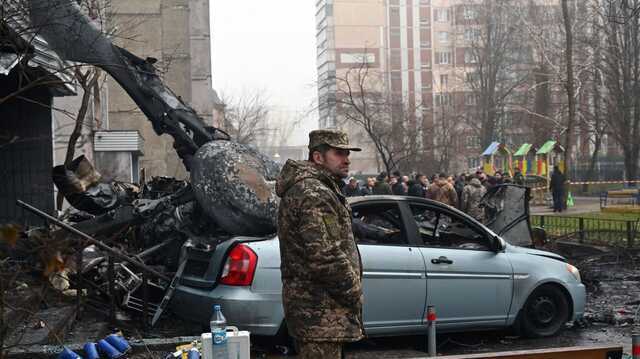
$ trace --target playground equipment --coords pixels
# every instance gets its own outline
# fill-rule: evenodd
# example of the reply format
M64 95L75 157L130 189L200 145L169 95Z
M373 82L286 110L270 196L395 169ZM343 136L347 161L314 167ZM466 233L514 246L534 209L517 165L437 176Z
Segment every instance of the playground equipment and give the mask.
M531 144L526 143L521 145L517 151L513 155L514 167L520 169L520 172L524 175L532 175L536 174L536 168L535 155L536 151L535 147Z
M565 164L563 158L565 150L560 144L555 141L549 140L536 152L536 159L537 165L536 174L550 179L553 167L557 165L564 174L565 172Z
M483 160L483 171L489 175L494 175L496 171L501 171L504 173L512 174L512 156L510 151L505 144L498 142L492 142L485 150L482 154Z

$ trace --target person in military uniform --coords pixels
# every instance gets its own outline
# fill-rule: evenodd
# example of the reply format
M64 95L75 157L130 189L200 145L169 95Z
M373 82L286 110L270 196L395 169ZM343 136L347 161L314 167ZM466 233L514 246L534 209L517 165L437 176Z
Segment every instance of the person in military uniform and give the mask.
M362 268L359 254L352 230L352 218L351 209L340 189L342 179L347 177L350 163L349 152L361 149L350 146L347 135L339 130L316 130L309 133L309 161L287 160L276 182L276 192L281 199L278 215L278 232L280 247L283 303L286 323L289 333L298 343L301 358L341 358L343 343L357 341L363 338L362 303Z

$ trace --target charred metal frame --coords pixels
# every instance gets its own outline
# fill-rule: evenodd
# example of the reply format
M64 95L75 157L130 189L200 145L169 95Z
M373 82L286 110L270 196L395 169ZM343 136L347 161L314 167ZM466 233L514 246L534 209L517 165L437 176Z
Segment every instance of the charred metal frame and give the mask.
M118 259L131 264L135 266L142 271L143 275L142 287L143 293L143 305L142 316L145 329L149 329L149 306L148 287L149 275L168 282L172 282L170 278L141 262L137 258L132 258L110 247L90 236L67 224L28 204L18 199L17 205L73 234L98 247L108 253L108 283L110 300L109 309L109 318L115 323L115 281L114 258ZM81 315L83 307L81 301L83 285L84 281L82 277L82 254L86 243L79 241L78 244L79 248L76 256L76 260L78 280L75 285L77 291L76 302L77 320Z

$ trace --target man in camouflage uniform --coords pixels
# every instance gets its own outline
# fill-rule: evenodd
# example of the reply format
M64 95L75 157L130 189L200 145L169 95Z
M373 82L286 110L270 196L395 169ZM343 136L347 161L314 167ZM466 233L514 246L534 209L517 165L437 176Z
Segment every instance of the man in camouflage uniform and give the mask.
M485 218L484 212L484 208L480 207L480 204L482 199L486 193L486 188L481 183L479 179L474 177L469 176L467 180L469 184L465 185L463 190L461 204L461 210L468 214L480 222L483 222Z
M349 169L349 151L361 150L350 146L347 135L343 132L335 130L314 130L309 135L309 161L287 160L277 181L276 192L281 198L278 216L278 233L280 246L283 301L286 322L289 332L298 341L301 358L342 358L342 343L358 341L363 337L362 306L362 271L360 257L352 232L351 209L340 189L341 179L347 177Z

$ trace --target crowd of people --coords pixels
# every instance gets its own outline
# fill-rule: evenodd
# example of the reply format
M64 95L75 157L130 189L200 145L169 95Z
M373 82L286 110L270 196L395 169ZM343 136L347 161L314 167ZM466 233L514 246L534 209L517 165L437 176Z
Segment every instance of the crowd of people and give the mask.
M369 177L363 185L354 177L350 177L343 187L342 192L346 197L374 195L395 195L412 196L430 199L456 207L480 221L484 221L484 211L480 206L480 202L485 193L492 187L505 183L512 183L524 185L524 176L517 169L512 178L509 174L498 171L491 177L482 171L478 170L475 174L464 173L454 176L443 173L429 177L419 173L412 176L402 175L398 170L389 175L385 172L380 173L377 177Z

